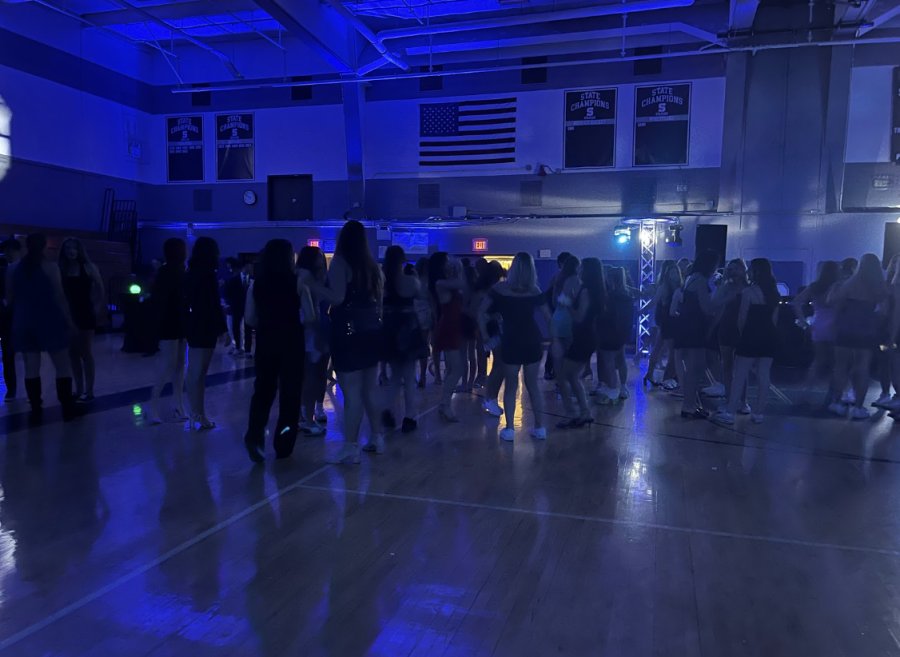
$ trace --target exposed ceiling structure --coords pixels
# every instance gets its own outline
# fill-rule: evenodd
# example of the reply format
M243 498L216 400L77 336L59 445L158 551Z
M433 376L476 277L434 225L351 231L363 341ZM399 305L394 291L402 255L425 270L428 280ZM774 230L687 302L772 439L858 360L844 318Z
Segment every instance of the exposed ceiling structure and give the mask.
M170 63L179 83L183 81L171 61L185 48L201 48L220 60L235 80L244 77L224 52L222 44L254 40L269 43L274 62L299 39L333 68L338 79L395 76L433 70L432 66L508 67L511 61L521 60L524 67L544 62L527 58L549 57L550 64L596 57L603 61L738 50L824 45L859 40L879 42L900 40L900 0L627 0L623 2L572 0L283 0L26 0L66 14L87 30L101 30L138 46L153 48Z

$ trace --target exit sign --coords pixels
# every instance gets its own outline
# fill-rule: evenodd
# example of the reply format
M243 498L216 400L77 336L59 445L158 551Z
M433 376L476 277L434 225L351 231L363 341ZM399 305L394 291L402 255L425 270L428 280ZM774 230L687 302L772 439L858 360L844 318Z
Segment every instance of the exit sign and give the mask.
M472 248L473 252L486 252L488 249L488 243L487 239L481 238L477 238L472 240Z
M318 248L320 248L321 244L321 240L319 239L308 239L307 243L309 247Z

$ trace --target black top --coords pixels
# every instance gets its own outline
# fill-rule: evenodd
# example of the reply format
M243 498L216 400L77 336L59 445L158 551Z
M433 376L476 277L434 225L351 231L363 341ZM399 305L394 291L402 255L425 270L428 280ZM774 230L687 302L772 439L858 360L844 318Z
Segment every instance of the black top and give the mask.
M582 322L573 321L572 343L566 353L566 358L574 362L581 363L588 362L593 354L597 349L597 333L596 320L599 309L590 303ZM583 288L582 286L575 298L574 310L578 310L579 302Z
M634 318L634 301L632 297L623 291L611 291L606 310L600 318L599 323L599 349L606 351L616 351L630 341Z
M745 325L736 349L736 355L748 358L775 358L778 350L778 334L776 326L772 319L778 306L777 303L753 304L749 306Z
M543 355L542 336L534 315L536 309L544 304L546 300L543 293L537 293L526 296L508 296L493 290L489 293L493 303L492 307L503 319L503 331L500 342L501 359L507 365L525 365L539 362Z
M720 346L731 347L737 347L740 341L741 335L738 326L738 317L742 299L743 293L738 293L735 297L728 301L724 307L718 327L718 341Z
M297 279L293 275L272 279L264 277L255 281L253 285L253 298L256 306L257 322L257 355L266 354L301 354L305 351L303 326L300 319L301 301L297 289Z
M184 276L184 284L186 303L188 310L186 333L188 345L195 348L214 348L218 337L227 331L224 315L220 300L216 272L211 269L189 269Z
M158 335L160 340L174 340L186 338L186 333L188 309L185 293L185 273L183 265L175 266L166 263L158 271L152 287L151 298L155 304L158 322Z
M692 280L684 286L683 299L681 306L674 343L675 348L705 348L710 327L710 317L704 312L700 303L698 290L694 289L687 289L688 285L694 281ZM708 285L708 281L703 284Z
M88 273L84 264L80 264L78 275L72 276L62 273L62 284L65 296L69 304L73 322L78 329L85 330L92 330L96 328L96 318L91 293L93 281Z

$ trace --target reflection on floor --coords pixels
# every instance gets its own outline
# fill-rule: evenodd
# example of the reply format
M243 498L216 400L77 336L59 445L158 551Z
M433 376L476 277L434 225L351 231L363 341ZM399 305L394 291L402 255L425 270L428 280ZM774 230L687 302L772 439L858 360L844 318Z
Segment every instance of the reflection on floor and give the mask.
M443 424L434 412L439 390L431 384L421 393L421 428L414 434L391 434L385 456L365 456L361 467L326 466L324 455L338 446L340 425L329 396L329 436L301 442L292 460L252 468L240 444L252 381L252 362L216 355L209 393L210 416L220 423L213 432L192 434L180 425L145 426L141 418L155 359L119 354L114 343L98 338L98 399L88 417L65 426L51 414L40 429L17 424L26 404L18 400L4 407L0 459L0 654L32 656L317 656L398 655L599 656L871 656L900 654L900 544L900 454L893 421L882 416L863 422L818 417L812 408L788 404L800 394L784 375L761 426L739 421L732 429L677 418L678 401L659 391L643 392L631 384L631 399L616 407L594 407L597 425L576 431L551 430L543 443L529 438L530 408L519 411L516 441L500 442L497 421L481 414L477 392L454 397L460 424ZM551 383L543 383L548 427L563 413Z

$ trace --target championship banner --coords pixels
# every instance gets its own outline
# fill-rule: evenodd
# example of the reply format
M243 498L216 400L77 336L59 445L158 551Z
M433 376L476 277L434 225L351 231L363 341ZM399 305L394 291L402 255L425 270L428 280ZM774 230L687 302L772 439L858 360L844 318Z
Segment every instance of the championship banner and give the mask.
M203 133L202 116L192 116L167 117L167 182L202 182L204 178L203 151Z
M691 89L690 82L678 84L636 87L635 96L634 166L657 166L688 165L689 156L690 93Z
M892 87L892 110L891 137L890 141L891 149L891 161L896 164L900 163L900 67L893 68Z
M221 114L216 117L217 181L226 181L254 180L254 116L251 112L241 114Z
M617 90L612 88L565 91L565 113L564 168L591 168L612 167L615 163L615 125Z

